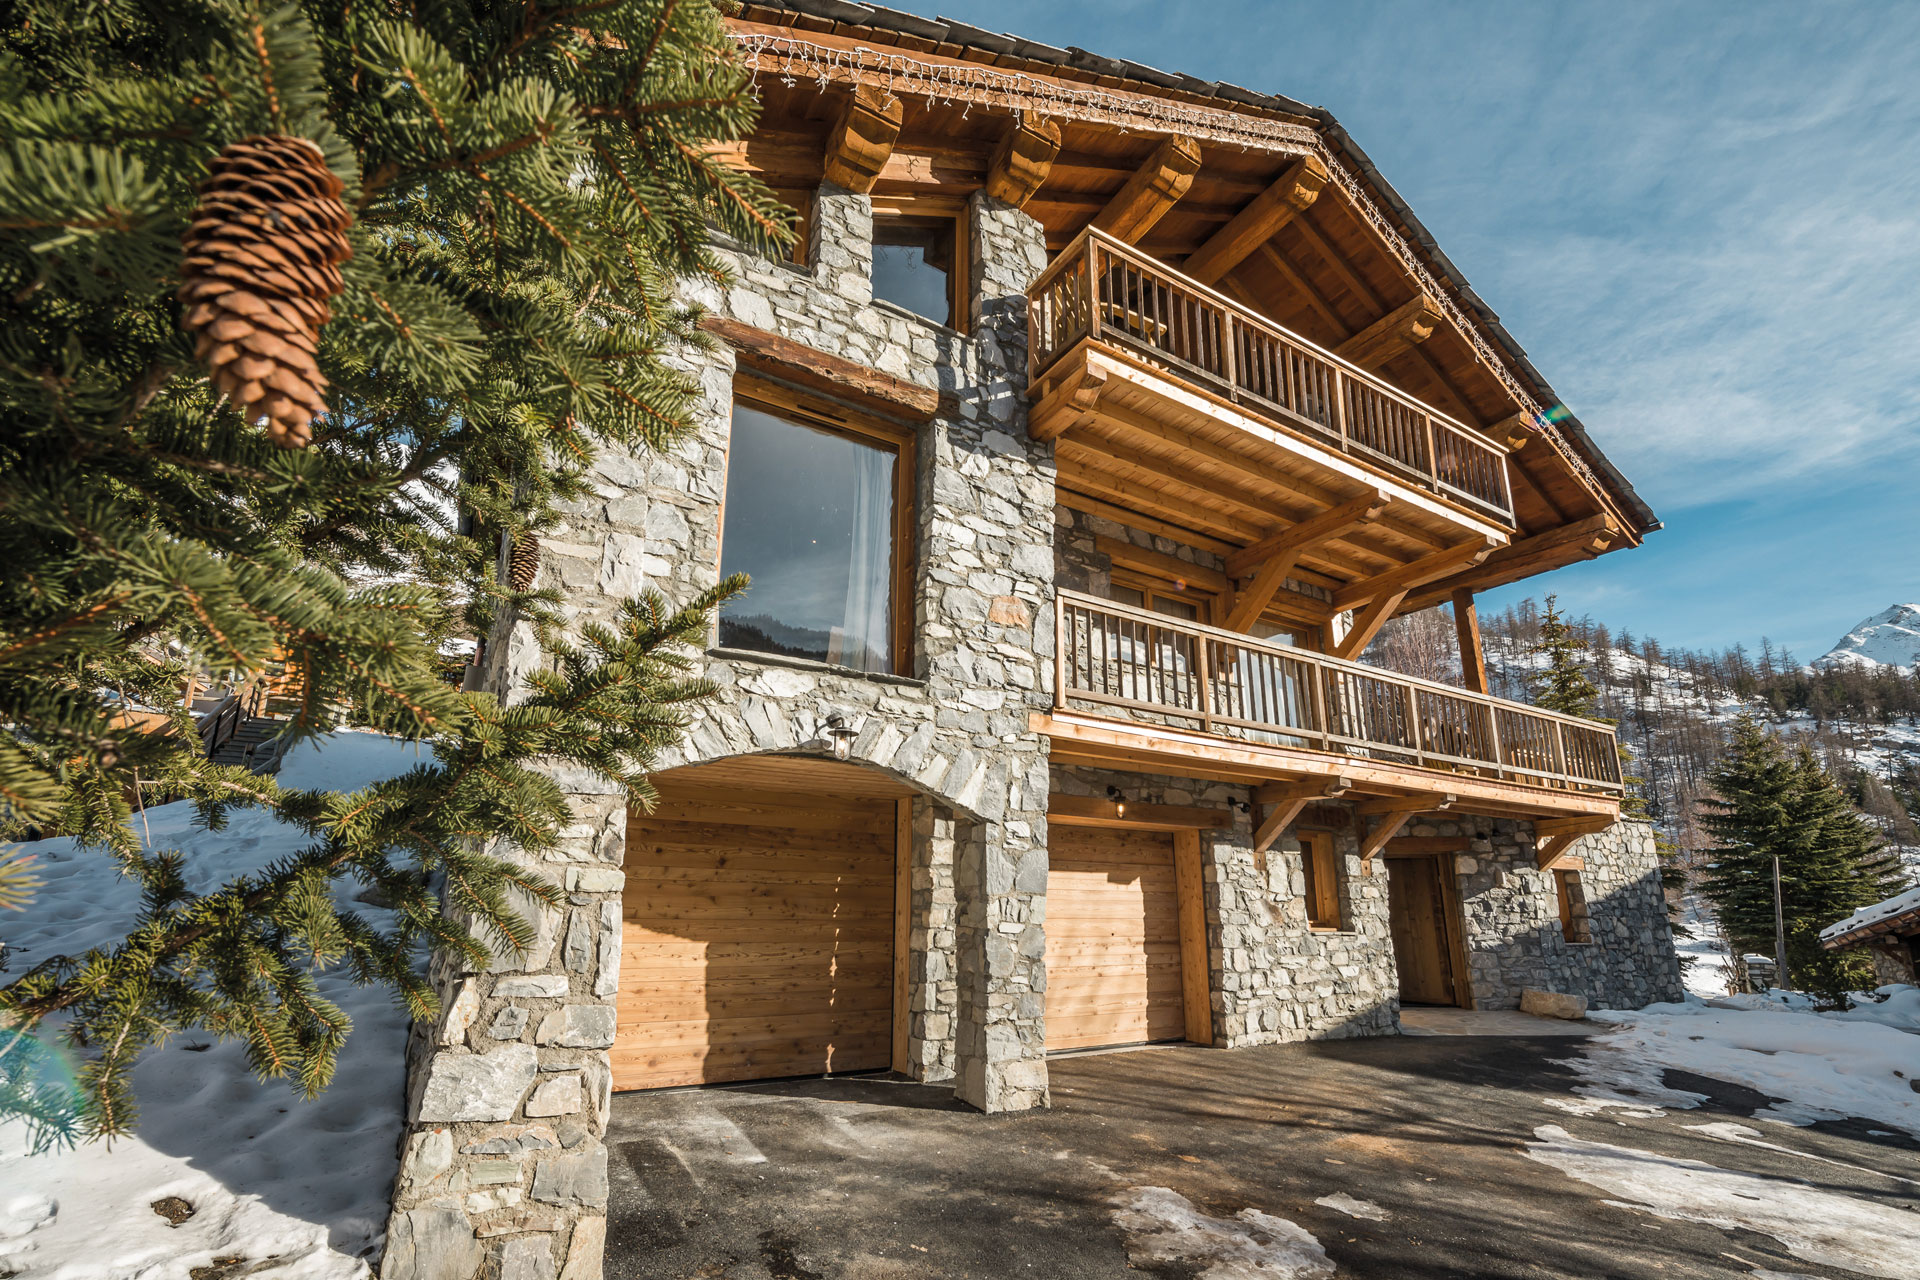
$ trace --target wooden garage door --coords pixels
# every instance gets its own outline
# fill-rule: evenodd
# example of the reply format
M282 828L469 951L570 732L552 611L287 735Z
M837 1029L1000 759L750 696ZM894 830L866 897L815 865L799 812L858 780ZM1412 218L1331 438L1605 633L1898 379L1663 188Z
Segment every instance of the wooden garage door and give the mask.
M663 799L653 815L630 814L618 1026L612 1060L615 1088L634 1089L886 1068L890 1063L897 801L714 786L674 786L656 778Z
M1046 1044L1050 1050L1180 1039L1185 1035L1180 929L1172 835L1168 833L1055 825L1049 829L1050 863L1047 893L1047 957Z

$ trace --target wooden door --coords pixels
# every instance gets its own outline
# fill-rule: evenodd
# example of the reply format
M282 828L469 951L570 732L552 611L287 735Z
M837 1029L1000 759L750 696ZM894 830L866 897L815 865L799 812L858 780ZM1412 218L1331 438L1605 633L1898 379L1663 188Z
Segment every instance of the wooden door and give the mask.
M1459 1004L1452 959L1453 951L1449 909L1438 860L1426 857L1388 858L1390 932L1399 974L1400 1001L1404 1004L1453 1005Z
M897 802L890 798L748 789L736 784L674 785L656 777L662 800L654 815L629 814L617 1040L611 1052L615 1088L634 1089L887 1068L891 1053Z
M1046 1046L1053 1050L1183 1039L1187 1033L1182 961L1180 908L1172 833L1054 825L1049 828L1050 862L1047 891L1047 953Z

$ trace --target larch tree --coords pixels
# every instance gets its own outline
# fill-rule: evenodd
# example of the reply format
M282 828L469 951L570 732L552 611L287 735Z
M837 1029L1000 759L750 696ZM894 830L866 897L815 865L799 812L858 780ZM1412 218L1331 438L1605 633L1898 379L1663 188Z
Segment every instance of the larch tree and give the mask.
M186 1027L244 1039L257 1072L322 1090L350 1027L312 979L324 965L388 988L418 1017L434 1006L418 960L428 946L482 955L529 940L513 894L556 900L556 890L495 850L549 848L567 809L541 761L586 766L645 795L647 763L708 688L685 675L719 591L674 609L656 594L630 601L612 623L568 629L561 600L513 574L559 503L585 495L598 450L656 448L681 434L695 386L666 360L675 344L700 341L675 281L721 270L706 246L712 228L771 251L789 236L789 217L759 184L711 159L709 144L749 130L757 104L711 0L613 0L581 7L527 0L404 6L315 0L273 8L245 0L21 0L0 36L0 676L0 840L67 835L117 862L145 894L138 923L116 946L36 961L0 989L0 1103L28 1115L45 1141L124 1132L135 1121L127 1074L141 1049ZM299 674L285 745L352 724L430 743L430 762L350 794L295 789L208 759L182 688L198 676L242 688L283 665ZM164 799L190 802L210 829L237 805L267 807L297 832L296 851L261 873L199 894L185 888L194 850L145 848L133 815ZM440 651L454 635L482 636L506 607L536 621L551 663L508 703L451 684ZM14 1048L60 1034L83 1051L78 1106L64 1108ZM344 906L354 889L376 889L394 908L390 929ZM31 879L9 863L7 900L31 894Z

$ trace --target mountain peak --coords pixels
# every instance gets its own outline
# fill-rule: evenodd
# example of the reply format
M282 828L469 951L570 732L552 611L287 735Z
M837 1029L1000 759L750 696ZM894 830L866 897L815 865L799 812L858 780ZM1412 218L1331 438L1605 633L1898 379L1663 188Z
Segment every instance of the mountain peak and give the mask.
M1858 624L1826 654L1813 662L1813 667L1832 668L1847 666L1890 666L1909 668L1920 663L1920 603L1895 604Z

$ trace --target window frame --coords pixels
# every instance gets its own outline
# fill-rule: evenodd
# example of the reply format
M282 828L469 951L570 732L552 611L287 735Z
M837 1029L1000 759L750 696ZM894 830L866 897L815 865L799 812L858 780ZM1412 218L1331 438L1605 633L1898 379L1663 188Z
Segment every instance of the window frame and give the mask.
M775 381L747 373L737 373L733 385L727 446L722 462L722 481L715 566L718 575L724 562L727 531L727 496L725 479L732 457L732 413L740 404L790 423L891 450L895 454L890 561L889 667L883 672L866 674L911 675L916 668L913 587L916 558L914 497L917 485L916 462L917 433L912 427L838 405ZM718 647L718 615L714 621L714 645ZM758 651L728 650L745 654Z
M1346 933L1342 870L1333 832L1308 830L1297 832L1304 879L1302 899L1310 933Z
M1578 868L1555 868L1552 873L1555 883L1557 907L1563 940L1567 945L1592 945L1591 918L1584 885Z
M944 321L932 319L895 302L875 296L875 300L919 319L962 333L970 332L972 312L969 221L965 204L955 199L931 197L872 198L872 215L870 248L878 248L878 233L884 224L917 224L938 223L952 228L951 266L947 272L948 316Z
M1198 614L1192 621L1204 625L1212 625L1217 603L1214 593L1196 588L1178 590L1168 589L1172 580L1130 569L1114 568L1109 573L1110 586L1141 592L1143 603L1137 607L1153 612L1153 599L1157 596L1194 605ZM1159 614L1175 623L1189 621L1170 614Z

